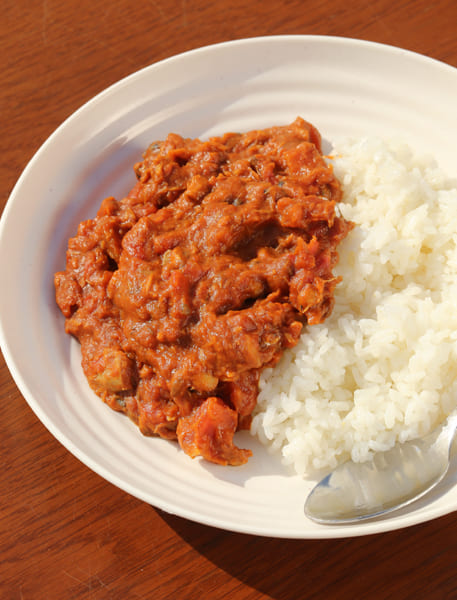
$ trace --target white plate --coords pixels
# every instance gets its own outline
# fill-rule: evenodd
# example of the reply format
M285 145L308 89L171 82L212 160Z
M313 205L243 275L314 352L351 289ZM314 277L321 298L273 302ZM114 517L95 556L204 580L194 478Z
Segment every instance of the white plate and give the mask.
M47 428L79 459L103 477L133 495L164 510L203 523L235 531L289 538L326 538L359 535L406 527L457 509L457 475L454 469L438 493L387 519L351 526L323 527L308 521L303 514L304 500L313 483L291 475L246 432L238 442L254 449L254 455L247 465L237 468L220 467L188 458L174 443L145 437L123 416L112 411L90 392L81 371L79 345L64 334L63 321L54 301L53 273L63 267L66 244L80 220L93 216L102 199L110 194L121 198L135 182L132 166L149 143L173 131L198 137L287 123L300 114L319 128L326 142L346 134L394 134L420 149L428 148L448 173L455 175L457 127L457 70L434 60L399 49L361 41L330 37L284 36L243 40L199 49L158 63L138 72L107 89L76 112L43 145L22 174L8 202L0 223L0 340L5 359L22 394Z

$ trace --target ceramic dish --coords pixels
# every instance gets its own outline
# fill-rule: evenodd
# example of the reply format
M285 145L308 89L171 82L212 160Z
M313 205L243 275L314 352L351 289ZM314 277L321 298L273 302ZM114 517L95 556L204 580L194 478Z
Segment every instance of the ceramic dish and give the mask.
M388 518L351 526L324 527L306 520L303 510L304 499L314 483L291 474L247 433L237 438L240 446L253 448L254 455L247 465L237 468L221 467L188 458L175 443L141 436L137 428L123 416L112 411L91 392L81 372L79 345L63 332L63 319L54 301L53 273L63 267L67 241L81 220L93 216L105 195L123 196L135 182L132 167L148 144L172 131L188 136L204 138L231 130L239 131L287 123L299 114L316 125L324 137L324 150L330 149L330 141L344 135L394 134L418 149L429 149L446 172L455 176L457 127L457 69L425 57L392 47L343 38L300 36L282 36L235 41L195 50L152 65L110 87L78 110L47 140L25 169L8 201L0 223L0 281L5 282L0 297L0 341L4 356L18 387L37 416L61 443L94 471L123 490L170 513L232 531L287 538L332 538L388 531L432 519L457 509L457 473L455 467L437 493Z

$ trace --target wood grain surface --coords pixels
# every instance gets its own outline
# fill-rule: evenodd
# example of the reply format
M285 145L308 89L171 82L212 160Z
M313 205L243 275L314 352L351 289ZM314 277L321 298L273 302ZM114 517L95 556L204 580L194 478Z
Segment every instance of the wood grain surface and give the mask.
M0 357L0 600L135 599L237 599L241 600L362 599L457 599L457 517L455 513L425 524L390 533L329 541L294 541L263 538L217 530L164 513L132 497L100 478L65 450L39 422L18 391L5 363ZM395 45L425 54L457 67L457 2L453 0L352 0L283 0L258 2L253 0L146 0L138 4L124 0L108 0L102 4L93 0L2 0L0 26L0 211L27 162L56 127L87 100L119 79L143 67L174 54L208 44L246 37L280 34L320 34L352 37ZM2 281L0 294L15 283Z

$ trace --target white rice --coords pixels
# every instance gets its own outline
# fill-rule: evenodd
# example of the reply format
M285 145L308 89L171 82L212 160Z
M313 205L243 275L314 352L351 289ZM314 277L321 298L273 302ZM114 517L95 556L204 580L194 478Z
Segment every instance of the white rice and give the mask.
M298 474L311 475L332 468L349 457L357 461L365 461L375 452L391 448L395 443L427 434L457 405L457 182L448 180L431 160L417 157L405 146L370 138L342 143L335 150L334 169L344 188L345 198L340 207L342 215L358 224L339 247L340 261L335 273L344 277L337 289L333 314L324 324L308 327L295 348L286 352L277 367L264 371L251 432L274 451L280 452L284 463L292 466Z

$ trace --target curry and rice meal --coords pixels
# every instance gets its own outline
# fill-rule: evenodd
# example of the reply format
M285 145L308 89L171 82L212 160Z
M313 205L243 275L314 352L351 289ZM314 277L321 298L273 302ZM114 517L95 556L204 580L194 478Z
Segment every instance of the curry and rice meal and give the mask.
M124 199L105 198L95 218L80 223L76 236L68 241L66 270L55 274L56 300L66 319L66 331L81 343L83 371L93 391L113 409L127 414L144 434L177 440L186 454L224 465L244 465L252 452L236 447L234 433L247 428L301 474L329 467L350 455L358 461L403 439L426 433L453 408L457 390L457 319L453 301L457 287L457 237L451 226L457 222L457 193L435 167L416 160L404 147L392 148L377 140L362 140L340 146L331 160L322 155L319 131L299 117L291 125L240 134L230 133L204 141L172 135L151 145L134 169L138 182Z

